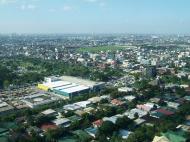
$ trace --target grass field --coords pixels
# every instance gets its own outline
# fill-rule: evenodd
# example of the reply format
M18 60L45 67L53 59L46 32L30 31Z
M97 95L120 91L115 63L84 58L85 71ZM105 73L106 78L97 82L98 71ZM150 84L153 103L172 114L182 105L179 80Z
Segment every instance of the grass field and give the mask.
M96 47L91 47L81 48L77 49L77 51L82 52L90 52L95 53L103 51L104 52L109 50L109 51L113 52L119 50L123 50L127 48L131 47L133 46L100 46Z

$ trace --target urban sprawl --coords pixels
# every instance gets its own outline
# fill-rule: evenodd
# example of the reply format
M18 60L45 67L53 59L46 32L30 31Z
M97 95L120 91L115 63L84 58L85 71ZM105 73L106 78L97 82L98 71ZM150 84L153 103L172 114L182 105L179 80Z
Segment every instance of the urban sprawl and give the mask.
M190 141L190 36L170 35L149 35L127 34L62 34L43 35L33 34L29 35L25 34L0 34L0 123L0 142L186 142Z

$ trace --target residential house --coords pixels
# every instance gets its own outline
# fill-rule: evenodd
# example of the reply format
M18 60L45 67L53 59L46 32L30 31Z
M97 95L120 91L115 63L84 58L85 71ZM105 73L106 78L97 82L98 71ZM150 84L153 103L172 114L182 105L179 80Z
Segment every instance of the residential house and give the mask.
M104 120L98 119L100 120L97 120L92 123L95 128L100 127L102 125L103 121Z

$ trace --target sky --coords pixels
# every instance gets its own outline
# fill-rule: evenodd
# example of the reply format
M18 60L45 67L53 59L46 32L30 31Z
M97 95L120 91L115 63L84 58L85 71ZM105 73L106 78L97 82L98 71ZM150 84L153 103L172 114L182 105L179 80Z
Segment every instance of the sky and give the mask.
M128 33L151 34L190 34L190 0L0 0L0 33Z

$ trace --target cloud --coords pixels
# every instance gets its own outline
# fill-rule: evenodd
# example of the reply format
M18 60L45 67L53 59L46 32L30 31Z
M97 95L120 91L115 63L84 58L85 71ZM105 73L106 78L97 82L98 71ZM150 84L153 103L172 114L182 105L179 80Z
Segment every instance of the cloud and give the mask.
M99 0L84 0L87 2L97 2Z
M64 11L71 11L73 8L71 6L65 5L63 8Z
M99 5L101 7L105 7L106 3L105 1L107 0L83 0L86 2L91 3L95 3Z
M102 2L99 3L100 7L105 7L106 3Z
M14 3L18 0L0 0L0 4L5 4Z
M97 3L95 2L101 3L107 0L83 0L83 1L93 3Z
M51 8L47 11L51 12L55 12L58 11L54 8Z
M27 8L30 9L35 9L37 7L34 5L29 4L28 6L27 4Z
M28 5L24 4L22 5L21 5L20 9L23 10L32 10L36 9L36 6L32 4L26 4Z
M66 12L73 11L75 9L73 7L68 5L65 5L60 8L49 8L48 11L53 13L54 12L58 12L65 11Z

